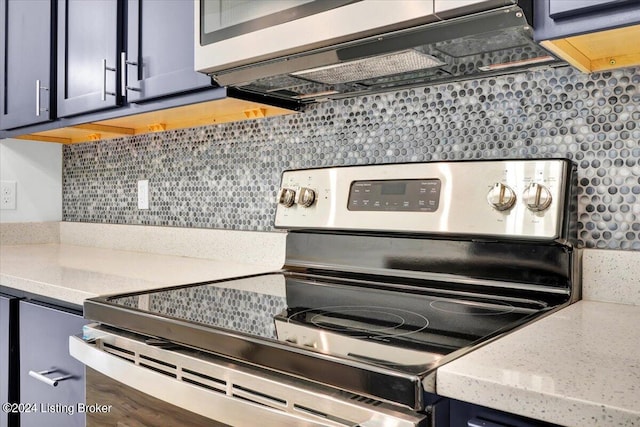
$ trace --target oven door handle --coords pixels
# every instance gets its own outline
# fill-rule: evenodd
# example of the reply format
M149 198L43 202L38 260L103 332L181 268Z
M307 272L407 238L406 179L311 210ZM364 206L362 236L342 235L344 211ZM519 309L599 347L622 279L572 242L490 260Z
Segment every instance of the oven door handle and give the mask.
M332 423L319 423L291 414L279 412L274 409L244 401L239 401L221 393L207 390L140 367L101 350L77 336L70 336L69 341L69 349L72 356L87 366L117 381L142 392L181 408L220 422L233 425L252 425L257 419L262 426L305 427L324 427L337 425Z
M69 341L69 349L71 356L93 369L127 386L181 408L195 413L207 418L231 425L253 425L257 422L264 427L342 427L351 426L355 424L327 418L319 420L316 414L311 413L309 417L304 411L298 414L275 409L231 396L222 391L212 391L142 367L102 350L95 343L99 340L86 341L77 336L70 336ZM376 427L387 425L384 420L374 418L355 425ZM394 425L405 426L410 423L402 422Z

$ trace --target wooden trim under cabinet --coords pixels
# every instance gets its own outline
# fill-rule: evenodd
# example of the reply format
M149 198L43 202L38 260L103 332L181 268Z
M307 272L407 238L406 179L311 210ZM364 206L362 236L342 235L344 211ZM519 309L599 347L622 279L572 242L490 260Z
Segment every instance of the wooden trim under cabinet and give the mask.
M295 111L279 107L233 98L227 98L177 107L100 121L16 136L20 139L70 144L103 140L169 130L269 117L295 113Z
M561 39L547 40L540 42L542 46L566 61L581 71L588 73L640 65L640 24L626 27L569 37Z

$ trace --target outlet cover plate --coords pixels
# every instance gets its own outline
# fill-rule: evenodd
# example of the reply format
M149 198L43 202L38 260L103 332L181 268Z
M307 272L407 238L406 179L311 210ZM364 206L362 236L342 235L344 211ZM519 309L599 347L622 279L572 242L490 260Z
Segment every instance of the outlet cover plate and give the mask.
M15 210L16 208L17 181L0 181L0 209L5 210Z
M149 180L138 180L138 190L137 194L138 204L138 209L149 209Z

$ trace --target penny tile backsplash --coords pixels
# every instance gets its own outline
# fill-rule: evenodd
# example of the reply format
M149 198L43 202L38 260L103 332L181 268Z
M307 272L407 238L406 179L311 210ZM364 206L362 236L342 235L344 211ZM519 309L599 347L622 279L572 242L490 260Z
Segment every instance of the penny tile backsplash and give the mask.
M257 120L170 131L64 147L63 188L63 220L70 221L272 231L276 194L282 170L293 168L444 160L563 157L573 159L578 166L578 237L583 247L640 250L640 69L635 68L585 75L568 66L406 90L322 103L308 107L303 113ZM149 179L150 210L137 210L137 180Z

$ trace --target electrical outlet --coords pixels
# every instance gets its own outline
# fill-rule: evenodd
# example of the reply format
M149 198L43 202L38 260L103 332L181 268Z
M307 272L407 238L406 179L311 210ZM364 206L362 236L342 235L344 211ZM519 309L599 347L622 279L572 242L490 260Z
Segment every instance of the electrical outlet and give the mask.
M138 190L137 194L138 204L138 209L149 209L149 180L138 180Z
M17 183L14 181L0 181L0 209L5 210L16 210L16 201Z

